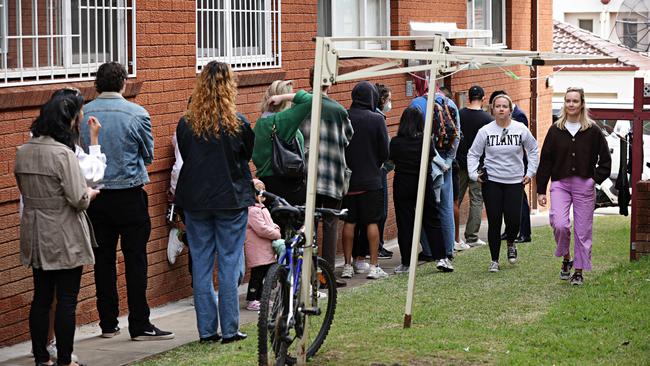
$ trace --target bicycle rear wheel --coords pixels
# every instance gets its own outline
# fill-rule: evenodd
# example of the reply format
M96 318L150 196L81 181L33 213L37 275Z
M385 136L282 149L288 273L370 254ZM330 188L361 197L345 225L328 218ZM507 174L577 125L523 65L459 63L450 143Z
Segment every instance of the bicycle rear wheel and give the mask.
M290 365L295 364L298 356L298 340L296 335L303 335L304 322L308 321L307 358L313 357L322 345L330 329L334 316L336 305L337 290L334 273L331 266L323 259L319 257L316 262L318 267L314 272L313 281L311 285L311 295L312 307L317 307L321 310L319 315L314 314L306 315L302 313L296 313L296 319L295 326L291 333L293 340L287 344L285 362ZM300 300L300 290L297 295L297 300Z
M267 366L270 365L285 365L286 346L283 338L286 333L286 322L289 309L289 287L286 279L287 275L286 269L282 266L278 264L273 264L270 268L265 276L258 319L258 359L259 365Z

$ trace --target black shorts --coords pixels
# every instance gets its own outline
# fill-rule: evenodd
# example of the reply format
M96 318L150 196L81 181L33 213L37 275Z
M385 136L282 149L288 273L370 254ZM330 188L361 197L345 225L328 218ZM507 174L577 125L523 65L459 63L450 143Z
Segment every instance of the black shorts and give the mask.
M377 190L369 191L359 194L346 196L343 198L342 207L348 209L348 215L344 222L364 224L378 223L382 220L383 214L383 192L382 188Z
M459 177L459 172L460 168L456 161L457 160L454 160L452 166L452 184L454 202L455 201L459 199L460 190Z

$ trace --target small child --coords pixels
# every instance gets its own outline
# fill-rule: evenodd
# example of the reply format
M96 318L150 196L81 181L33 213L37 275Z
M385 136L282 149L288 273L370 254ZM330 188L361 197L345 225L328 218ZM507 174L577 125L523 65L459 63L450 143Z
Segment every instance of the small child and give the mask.
M251 274L248 287L247 298L248 303L246 309L253 311L259 311L263 280L268 270L272 264L276 262L276 254L272 246L272 241L282 238L279 226L274 223L268 210L263 204L265 198L260 195L256 197L257 202L248 208L248 220L245 244L245 248L246 266L251 269ZM257 179L253 179L254 187L260 191L265 190L265 186L263 182Z

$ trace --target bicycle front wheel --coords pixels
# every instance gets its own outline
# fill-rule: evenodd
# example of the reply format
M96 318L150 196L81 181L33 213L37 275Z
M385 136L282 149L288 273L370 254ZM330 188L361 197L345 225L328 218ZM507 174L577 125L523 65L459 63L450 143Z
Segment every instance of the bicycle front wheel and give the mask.
M260 366L277 365L284 366L286 363L285 358L287 346L286 344L288 331L287 328L287 316L289 309L289 287L286 279L287 275L286 269L282 266L278 264L274 264L269 269L265 277L264 282L261 299L260 310L258 318L258 360Z
M320 348L328 335L334 316L336 305L337 291L334 273L332 267L323 259L319 257L316 262L317 266L313 272L314 276L310 288L311 306L320 310L318 314L311 314L307 315L300 313L296 314L295 332L290 332L295 336L297 334L302 335L305 321L308 325L307 354L307 358L313 357ZM286 364L292 365L296 363L298 352L298 347L299 341L296 337L292 342L286 344L287 347L285 360Z

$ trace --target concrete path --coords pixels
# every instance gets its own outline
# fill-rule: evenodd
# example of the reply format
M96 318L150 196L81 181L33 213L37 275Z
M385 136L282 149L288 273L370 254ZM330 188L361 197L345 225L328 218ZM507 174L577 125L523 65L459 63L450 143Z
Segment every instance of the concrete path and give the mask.
M100 331L96 323L79 327L76 332L74 353L78 355L81 361L91 366L104 366L125 365L169 350L188 343L198 340L194 308L188 298L153 310L151 314L152 322L161 329L173 331L176 336L173 340L141 342L131 341L127 329L127 317L120 317L119 322L123 330L121 334L111 339L106 339L99 337ZM31 342L24 342L10 347L0 348L0 365L30 366L35 363L30 352ZM387 272L392 274L394 269L400 262L400 258L396 240L392 240L387 243L386 247L395 253L392 259L380 260L380 266ZM548 226L548 215L544 213L531 215L531 226ZM340 289L342 292L370 281L360 274L348 281L348 286ZM241 323L245 324L257 321L257 313L241 309ZM487 240L487 223L483 221L479 235L482 239ZM617 210L609 208L597 210L603 214L617 214ZM240 290L240 303L245 306L244 296L246 287L242 286ZM337 273L340 273L343 262L337 262ZM461 236L463 232L463 226L461 226Z

